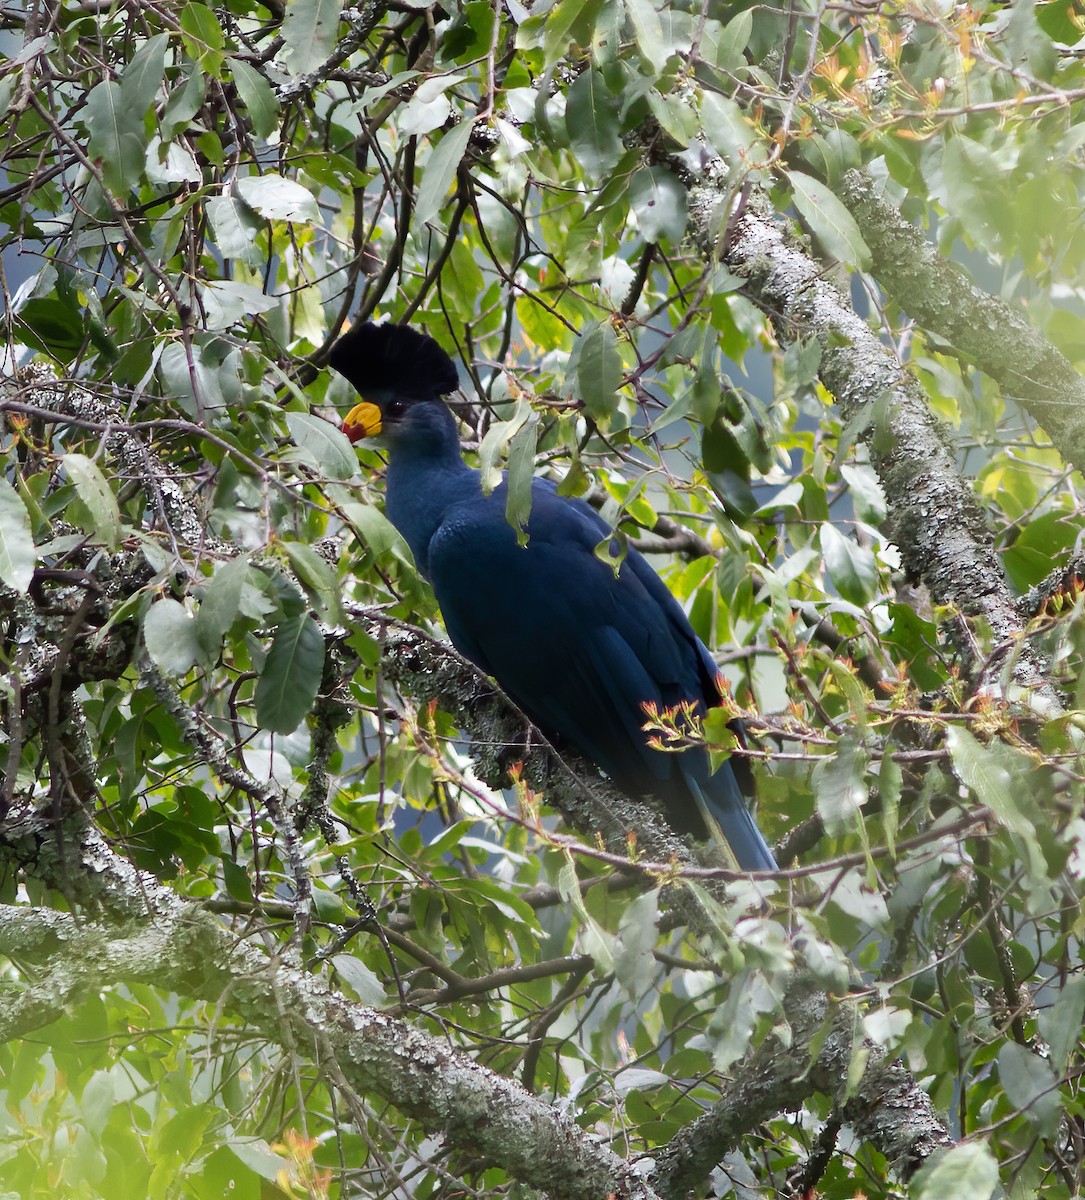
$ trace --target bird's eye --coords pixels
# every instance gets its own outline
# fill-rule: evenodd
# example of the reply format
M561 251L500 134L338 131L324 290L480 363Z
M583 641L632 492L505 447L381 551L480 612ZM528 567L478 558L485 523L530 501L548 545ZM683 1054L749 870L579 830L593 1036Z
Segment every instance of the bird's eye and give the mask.
M386 407L386 415L393 417L400 417L406 412L407 406L405 402L401 400L391 400Z

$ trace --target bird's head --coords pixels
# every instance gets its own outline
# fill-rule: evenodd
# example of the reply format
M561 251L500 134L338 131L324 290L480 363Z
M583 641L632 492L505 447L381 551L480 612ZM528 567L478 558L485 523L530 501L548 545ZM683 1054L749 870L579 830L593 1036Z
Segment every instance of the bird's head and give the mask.
M406 326L365 324L353 327L334 344L329 359L330 365L350 382L363 398L347 413L341 428L352 442L383 433L392 443L406 435L424 439L427 429L444 426L441 396L458 388L458 375L451 358L431 337Z

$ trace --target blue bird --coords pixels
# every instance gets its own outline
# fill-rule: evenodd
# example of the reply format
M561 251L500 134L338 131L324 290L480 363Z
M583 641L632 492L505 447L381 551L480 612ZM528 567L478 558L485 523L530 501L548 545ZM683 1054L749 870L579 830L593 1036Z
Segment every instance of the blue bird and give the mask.
M628 794L659 796L675 829L704 835L706 822L715 820L743 870L775 870L776 864L748 809L731 761L712 773L707 752L699 746L671 753L652 748L644 731L647 704L661 711L688 704L699 717L719 701L718 668L673 596L640 553L630 547L616 574L594 551L613 530L588 504L559 496L550 480L534 479L525 546L506 519L506 484L484 496L479 472L463 462L455 418L441 397L459 387L453 361L432 338L406 326L361 324L336 341L328 361L364 398L347 414L342 428L351 440L381 433L388 448L386 514L410 546L420 572L432 585L452 642L463 655L492 676L546 736L577 748Z

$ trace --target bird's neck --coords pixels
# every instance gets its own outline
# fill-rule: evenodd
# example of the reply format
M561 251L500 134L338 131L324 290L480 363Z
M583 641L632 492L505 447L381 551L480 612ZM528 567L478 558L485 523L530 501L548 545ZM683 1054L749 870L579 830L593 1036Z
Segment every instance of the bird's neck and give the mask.
M428 578L428 546L448 508L477 494L480 490L479 473L465 464L461 455L455 422L449 412L447 429L443 437L391 447L386 486L386 515L407 541L421 573Z

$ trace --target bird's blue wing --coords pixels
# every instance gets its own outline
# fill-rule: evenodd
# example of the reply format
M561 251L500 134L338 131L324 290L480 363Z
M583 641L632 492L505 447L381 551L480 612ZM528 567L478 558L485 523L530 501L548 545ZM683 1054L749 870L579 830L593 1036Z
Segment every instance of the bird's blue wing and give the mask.
M716 666L668 589L642 557L631 549L618 575L593 552L609 528L591 509L559 497L541 480L535 485L527 546L520 546L506 519L503 488L486 497L475 495L448 509L428 548L429 573L451 638L460 651L487 670L546 733L564 739L592 759L626 791L659 793L679 829L697 831L697 809L702 803L713 813L744 869L766 869L772 858L749 814L729 763L712 776L706 752L696 748L677 755L650 749L643 731L645 702L668 708L691 701L701 715L716 698Z

